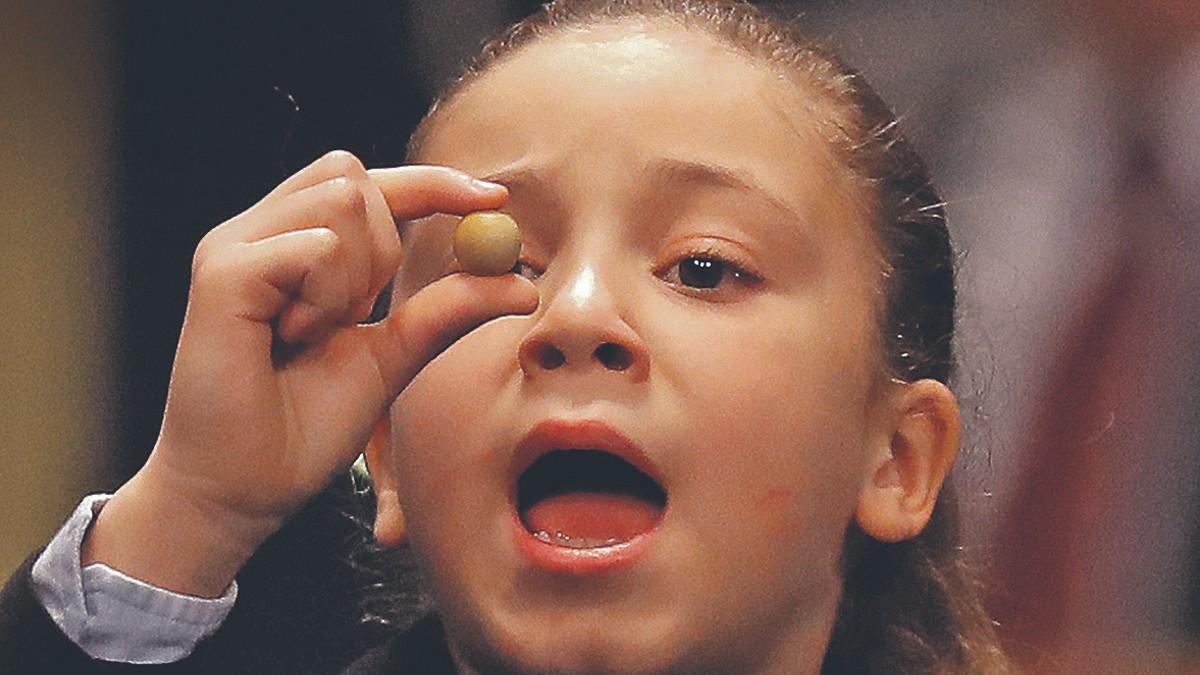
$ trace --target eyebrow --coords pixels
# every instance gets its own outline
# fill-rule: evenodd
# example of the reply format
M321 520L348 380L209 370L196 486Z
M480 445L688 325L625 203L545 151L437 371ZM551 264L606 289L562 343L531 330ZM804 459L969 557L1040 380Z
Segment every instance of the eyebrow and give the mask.
M798 223L806 222L797 210L755 179L750 172L707 162L673 158L661 158L647 163L647 172L651 181L657 184L666 185L682 183L703 185L728 189L749 194L782 211ZM516 163L482 177L487 181L500 183L510 187L542 187L548 182L541 168Z

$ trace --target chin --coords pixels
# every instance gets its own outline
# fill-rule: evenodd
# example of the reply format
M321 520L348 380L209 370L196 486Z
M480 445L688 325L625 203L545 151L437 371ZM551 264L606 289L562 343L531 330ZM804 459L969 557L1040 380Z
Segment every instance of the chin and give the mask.
M674 663L662 653L644 652L629 649L629 645L620 645L619 650L610 645L595 644L575 645L568 643L556 646L543 644L527 651L517 649L504 653L488 651L477 658L473 654L464 659L474 672L484 674L543 675L577 673L616 675L647 675L655 673L697 672Z
M683 650L678 641L681 631L660 620L637 622L605 615L600 612L585 612L550 622L533 619L527 614L516 616L511 624L500 619L495 625L470 628L463 632L464 640L451 639L456 655L475 671L488 674L507 673L529 675L573 673L623 674L697 672L679 661Z

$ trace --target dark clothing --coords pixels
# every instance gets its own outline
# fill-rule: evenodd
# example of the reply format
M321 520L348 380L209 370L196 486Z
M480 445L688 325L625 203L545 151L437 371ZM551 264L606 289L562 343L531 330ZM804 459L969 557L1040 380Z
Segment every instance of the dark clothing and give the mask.
M456 671L446 644L444 632L440 623L435 617L430 616L419 621L392 642L373 649L344 671L342 675L397 675L403 673L417 673L431 675L453 675Z
M38 554L30 555L0 592L0 671L3 675L98 673L181 673L332 674L344 672L358 675L453 672L440 624L432 617L423 618L402 634L358 621L364 580L346 562L349 549L362 530L346 515L347 497L345 488L323 494L264 545L238 574L239 597L229 616L214 635L199 644L191 656L177 663L162 665L135 665L93 661L59 630L33 593L30 572Z

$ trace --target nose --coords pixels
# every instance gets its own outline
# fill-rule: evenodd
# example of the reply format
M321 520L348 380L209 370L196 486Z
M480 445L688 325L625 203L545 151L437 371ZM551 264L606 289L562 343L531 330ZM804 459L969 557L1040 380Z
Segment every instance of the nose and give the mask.
M547 297L543 288L543 313L519 346L518 359L525 376L535 379L544 377L553 371L567 371L621 374L631 382L644 381L649 373L649 356L646 346L640 336L623 318L610 288L599 282L594 268L586 266L580 269L574 278Z

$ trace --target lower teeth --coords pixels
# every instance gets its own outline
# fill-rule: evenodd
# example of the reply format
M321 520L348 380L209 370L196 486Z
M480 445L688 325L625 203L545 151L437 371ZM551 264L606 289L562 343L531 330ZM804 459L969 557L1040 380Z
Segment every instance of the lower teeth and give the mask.
M558 531L552 535L544 530L539 530L531 534L542 542L563 547L579 549L592 548L598 548L610 546L620 543L620 540L615 538L601 539L596 539L577 537L571 537Z

